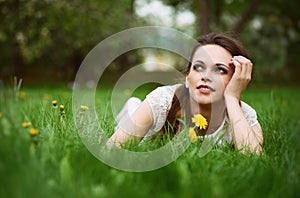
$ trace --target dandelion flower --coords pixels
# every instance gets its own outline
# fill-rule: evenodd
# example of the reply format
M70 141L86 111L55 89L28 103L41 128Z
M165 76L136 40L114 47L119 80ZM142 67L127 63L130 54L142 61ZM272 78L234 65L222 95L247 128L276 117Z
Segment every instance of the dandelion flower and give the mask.
M81 105L80 109L83 111L89 110L88 109L88 107L84 105Z
M196 114L192 119L192 122L196 124L194 125L198 127L201 129L206 129L208 125L206 118L204 117L200 114Z
M60 113L62 117L60 118L63 119L65 115L64 107L65 109L64 105L60 105L59 107L60 109Z
M18 98L22 100L25 100L27 97L26 92L22 91L20 91L18 95Z
M39 131L37 131L39 130L35 128L31 128L29 131L29 134L33 137L37 135Z
M194 129L195 128L189 128L189 136L192 143L195 143L197 140L197 135Z
M31 124L30 122L23 122L22 125L22 127L27 128L32 125Z
M50 100L50 95L46 93L44 94L43 95L43 99L48 100Z
M59 107L61 111L62 110L63 112L64 108L64 105L60 105Z
M2 112L1 111L0 114L0 120L3 116Z
M53 107L57 107L57 102L58 101L54 100L52 102Z

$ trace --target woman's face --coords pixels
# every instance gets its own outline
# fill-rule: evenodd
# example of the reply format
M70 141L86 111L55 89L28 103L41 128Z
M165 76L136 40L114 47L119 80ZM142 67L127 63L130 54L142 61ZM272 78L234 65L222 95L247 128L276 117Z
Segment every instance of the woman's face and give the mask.
M186 79L192 101L193 100L199 104L210 104L222 101L223 97L224 91L232 76L234 71L234 66L228 64L231 60L232 56L229 51L218 45L205 45L200 47L196 50L192 59L192 64L188 74L187 73Z

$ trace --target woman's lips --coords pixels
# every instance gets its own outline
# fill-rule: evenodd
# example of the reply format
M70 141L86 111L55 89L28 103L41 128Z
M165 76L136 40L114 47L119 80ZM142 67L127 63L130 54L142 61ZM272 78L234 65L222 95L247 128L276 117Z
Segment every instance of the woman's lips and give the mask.
M198 89L200 93L205 94L210 94L210 93L215 91L213 88L207 85L200 85L196 87L198 88L196 89Z

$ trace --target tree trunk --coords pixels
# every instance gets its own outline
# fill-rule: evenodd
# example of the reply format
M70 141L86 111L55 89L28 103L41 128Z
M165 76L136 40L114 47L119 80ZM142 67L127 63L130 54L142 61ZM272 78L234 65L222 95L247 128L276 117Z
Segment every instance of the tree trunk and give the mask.
M74 51L70 58L69 71L66 73L71 74L67 76L70 76L70 79L67 80L72 81L74 81L76 77L77 73L84 58L80 52Z
M16 41L14 42L13 55L14 59L13 62L14 68L13 75L19 78L25 77L24 76L26 71L23 56L22 54L20 45L18 41Z
M255 12L257 9L260 1L258 0L252 0L250 3L250 4L243 14L240 17L235 24L232 30L232 34L237 37L244 28L248 21L254 16Z
M135 5L135 0L131 0L130 3L130 9L129 10L131 15L133 15L135 10L134 11Z
M222 10L224 2L224 0L216 0L215 3L216 1L215 10L215 24L218 26L220 23L222 14Z
M199 1L200 5L200 18L199 22L200 32L202 35L205 34L209 33L211 31L210 26L210 11L209 0L201 0Z
M13 75L17 77L17 78L21 78L24 77L26 71L25 66L24 58L22 54L21 45L21 44L17 37L17 33L15 33L14 35L13 33L12 44L11 42L13 49L12 53L13 61ZM14 16L18 19L16 26L21 26L20 17L20 1L18 0L15 0L11 1L11 8L9 9L15 10Z

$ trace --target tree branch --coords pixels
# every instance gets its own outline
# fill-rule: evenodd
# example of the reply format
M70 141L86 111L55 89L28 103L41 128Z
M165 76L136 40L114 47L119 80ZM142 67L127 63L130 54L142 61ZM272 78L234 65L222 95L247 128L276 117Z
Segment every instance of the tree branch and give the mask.
M252 0L250 3L250 4L243 14L240 17L235 24L232 30L232 34L236 36L243 30L247 22L254 16L255 12L257 9L260 1L258 0Z

